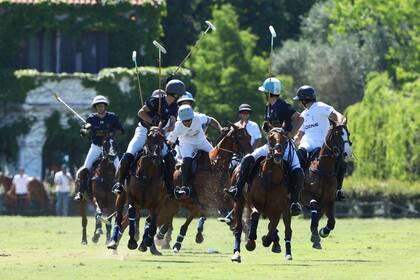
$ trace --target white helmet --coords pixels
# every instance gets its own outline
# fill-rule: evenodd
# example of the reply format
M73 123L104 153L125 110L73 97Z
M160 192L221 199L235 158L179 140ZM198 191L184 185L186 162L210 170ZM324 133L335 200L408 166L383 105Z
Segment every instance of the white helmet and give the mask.
M194 117L194 112L191 106L186 104L182 105L181 105L178 110L178 115L181 121L192 120Z
M95 96L92 102L91 106L94 107L95 107L95 105L103 103L104 104L109 105L109 100L105 96L99 95L97 96Z

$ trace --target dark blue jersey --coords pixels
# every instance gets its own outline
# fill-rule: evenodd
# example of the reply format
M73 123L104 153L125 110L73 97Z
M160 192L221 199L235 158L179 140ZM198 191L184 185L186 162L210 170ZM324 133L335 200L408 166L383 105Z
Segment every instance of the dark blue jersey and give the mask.
M177 117L178 106L175 101L171 104L169 106L165 98L161 98L160 116L160 120L162 121L164 127L166 125L171 116ZM154 118L157 114L158 116L159 106L159 98L157 97L151 97L150 99L146 101L145 105L149 108L150 112L147 112L147 115L152 118ZM151 126L150 125L140 118L140 123L141 121L142 126L147 127Z
M91 140L94 145L102 146L103 141L104 137L108 136L111 133L113 133L118 130L123 131L123 128L121 124L117 115L111 112L106 112L105 116L102 118L99 117L97 113L90 114L86 121L92 125L91 132Z
M296 111L290 105L280 98L278 98L276 102L272 105L270 109L269 114L267 121L274 127L282 127L287 131L291 131L292 129L291 118Z

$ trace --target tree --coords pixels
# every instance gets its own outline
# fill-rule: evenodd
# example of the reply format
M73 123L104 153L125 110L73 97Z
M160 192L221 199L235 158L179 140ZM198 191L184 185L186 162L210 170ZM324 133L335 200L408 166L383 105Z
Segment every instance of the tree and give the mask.
M233 121L237 118L236 109L241 103L248 103L252 105L255 112L261 114L254 116L261 119L264 111L264 100L262 95L258 93L257 89L267 75L267 62L260 57L253 54L257 38L248 30L240 30L238 21L238 17L234 9L231 5L224 5L212 11L213 16L212 21L218 27L217 32L205 37L199 45L188 65L194 72L193 82L197 89L196 100L197 110L215 117L224 124L228 121Z

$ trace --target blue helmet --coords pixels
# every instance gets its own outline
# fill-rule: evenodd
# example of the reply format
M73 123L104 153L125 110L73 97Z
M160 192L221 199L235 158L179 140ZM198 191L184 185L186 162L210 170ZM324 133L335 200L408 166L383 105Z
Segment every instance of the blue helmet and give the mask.
M263 85L258 88L260 92L266 93L270 93L272 95L276 95L280 96L282 88L282 86L281 81L274 77L269 77L271 78L267 78L264 82Z
M186 91L186 93L180 97L177 101L178 105L179 104L184 101L188 101L195 102L195 100L193 96L190 92Z
M182 105L181 105L178 110L178 116L181 121L192 120L194 117L194 112L191 106L186 104Z

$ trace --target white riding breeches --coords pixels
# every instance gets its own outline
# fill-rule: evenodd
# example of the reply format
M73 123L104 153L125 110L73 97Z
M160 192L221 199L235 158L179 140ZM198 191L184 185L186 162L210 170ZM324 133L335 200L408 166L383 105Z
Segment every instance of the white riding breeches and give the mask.
M134 156L141 150L142 150L145 144L147 137L148 131L149 130L141 125L139 125L136 129L133 137L129 143L126 152L131 154ZM168 148L166 144L164 144L162 150L161 155L164 156L168 153Z
M102 148L101 147L94 144L91 144L90 148L87 155L84 163L82 167L85 168L87 168L90 172L92 168L95 161L98 160L102 152ZM119 166L119 161L120 163L118 156L114 159L114 165L117 170Z
M290 147L290 144L288 143L284 153L283 159L288 162L292 169L293 170L299 168L301 168L299 160L296 152L294 148ZM251 154L256 161L258 158L267 156L268 152L268 144L265 144L265 145L258 148Z
M210 152L213 148L212 146L206 138L205 141L200 142L202 143L194 144L186 142L180 142L179 144L179 148L181 155L182 158L188 157L192 157L193 153L197 152L200 150L206 152Z

